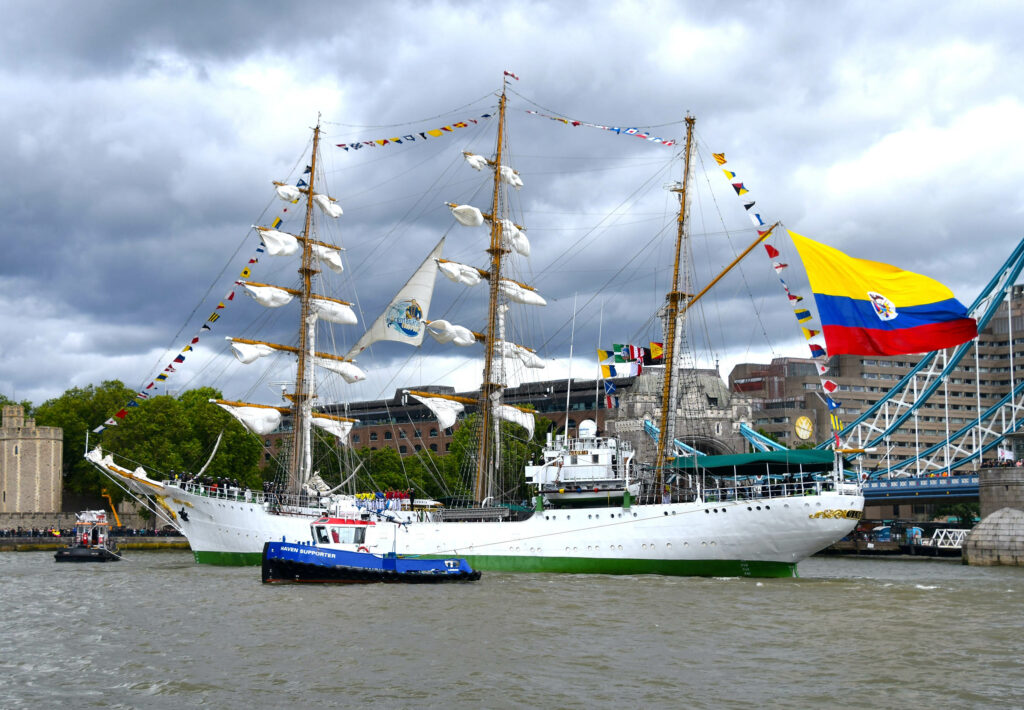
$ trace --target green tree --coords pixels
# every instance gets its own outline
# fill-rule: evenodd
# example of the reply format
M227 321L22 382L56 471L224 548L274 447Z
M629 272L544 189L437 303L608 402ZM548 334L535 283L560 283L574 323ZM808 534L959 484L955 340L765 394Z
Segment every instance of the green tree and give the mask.
M26 415L31 415L33 406L29 400L23 400L20 402L15 401L0 393L0 407L12 405L20 405L23 409Z
M938 518L955 517L959 520L960 524L966 527L974 527L975 519L980 517L980 504L977 500L972 502L965 502L948 504L938 507L935 511L933 517Z
M104 446L119 456L150 471L153 477L169 479L176 474L194 473L201 469L213 451L219 435L223 439L204 474L215 478L232 478L249 487L259 487L261 479L257 468L263 444L258 437L250 433L232 416L207 400L220 397L219 392L210 388L201 388L185 392L177 399L171 396L154 397L131 409L122 425L105 431Z
M91 385L83 388L75 387L56 398L48 400L38 407L34 413L37 425L63 428L63 454L62 465L65 489L74 493L98 493L109 482L84 459L87 436L91 447L96 445L98 438L90 432L123 408L136 394L119 381L105 381L98 387Z

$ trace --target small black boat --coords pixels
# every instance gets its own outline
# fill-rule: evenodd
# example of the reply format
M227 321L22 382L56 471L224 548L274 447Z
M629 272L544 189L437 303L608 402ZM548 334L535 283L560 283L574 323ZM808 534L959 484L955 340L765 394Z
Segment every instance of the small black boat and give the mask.
M74 534L72 543L68 546L58 550L55 554L55 562L98 562L117 561L121 559L117 547L110 538L109 531L110 526L106 518L106 511L84 511L77 514Z

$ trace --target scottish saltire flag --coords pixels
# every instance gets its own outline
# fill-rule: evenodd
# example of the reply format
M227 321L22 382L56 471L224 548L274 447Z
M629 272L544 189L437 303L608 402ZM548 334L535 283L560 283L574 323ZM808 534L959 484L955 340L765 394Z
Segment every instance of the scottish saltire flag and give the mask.
M606 408L610 409L618 407L618 397L615 395L616 391L616 387L614 383L606 380L604 383L604 387L606 395Z
M931 278L879 262L858 259L790 231L790 235L800 255L810 282L829 354L892 355L928 352L961 344L977 336L977 321L968 317L966 309L953 295L949 288Z

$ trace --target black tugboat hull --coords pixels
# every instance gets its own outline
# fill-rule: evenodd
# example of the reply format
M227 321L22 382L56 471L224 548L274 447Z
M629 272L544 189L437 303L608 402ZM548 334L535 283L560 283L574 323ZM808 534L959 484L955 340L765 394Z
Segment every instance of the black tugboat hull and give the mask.
M98 562L119 561L120 557L113 552L103 548L95 548L74 547L58 550L55 554L55 562Z

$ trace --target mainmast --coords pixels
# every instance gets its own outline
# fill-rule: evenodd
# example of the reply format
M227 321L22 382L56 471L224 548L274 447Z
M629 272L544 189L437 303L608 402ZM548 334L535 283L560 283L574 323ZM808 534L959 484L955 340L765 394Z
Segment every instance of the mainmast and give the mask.
M502 356L495 346L504 335L498 333L499 310L502 306L499 298L500 292L501 270L503 255L509 251L502 246L502 225L499 216L501 192L500 188L506 101L504 86L499 103L499 118L495 153L491 220L490 245L487 251L490 255L488 320L484 343L485 358L479 405L481 413L480 441L474 492L475 501L481 502L490 495L496 470L497 436L492 440L490 430L498 420L494 411L499 403L504 382L495 382L494 364L495 356Z
M693 130L695 118L688 115L685 120L687 126L683 178L681 185L673 187L672 191L679 193L679 211L677 219L677 238L675 248L672 288L666 296L666 323L663 382L657 455L655 465L657 490L659 494L663 483L663 467L665 463L667 446L671 446L675 436L675 404L678 399L678 380L675 361L682 329L680 304L692 296L680 290L681 260L683 256L688 227L686 220L688 204L687 195L691 163ZM683 264L688 282L689 264Z
M310 296L312 292L312 276L319 271L313 268L313 253L311 233L314 187L320 130L319 124L314 128L312 152L308 183L304 190L307 200L304 229L302 235L302 256L299 273L302 277L300 341L297 356L297 368L295 388L291 396L293 421L292 458L288 481L288 490L297 491L306 478L310 422L309 417L309 402L314 395L312 384L309 380L312 370L308 361L313 333L311 318L315 318L310 309Z

